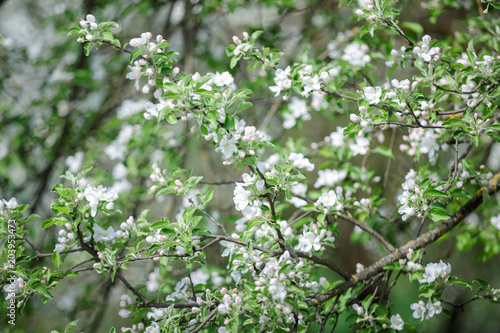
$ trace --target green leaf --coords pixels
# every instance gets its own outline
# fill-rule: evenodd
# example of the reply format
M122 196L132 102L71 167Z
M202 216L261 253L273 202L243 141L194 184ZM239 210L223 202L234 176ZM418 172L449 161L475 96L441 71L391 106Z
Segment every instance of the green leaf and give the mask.
M170 227L171 224L170 221L164 218L164 219L161 220L156 222L151 225L152 228L159 228Z
M237 64L241 57L241 55L236 56L232 57L231 61L230 62L230 68L233 69Z
M460 119L454 118L450 118L452 119L447 119L443 124L444 127L452 128L453 127L458 127L465 128L466 126L466 124Z
M206 195L204 199L204 204L205 204L211 201L213 197L214 193L214 191L212 190L210 191L206 194Z
M375 295L371 294L365 298L362 302L362 305L364 309L369 309L371 304L374 297L374 296Z
M223 127L226 129L231 130L233 130L235 127L235 122L233 116L230 114L226 114L224 125Z
M258 30L256 31L251 35L250 39L253 41L254 41L263 34L264 31L262 30Z
M41 295L44 301L44 303L49 300L54 298L46 288L45 286L44 286L40 283L35 283L32 288L33 289L39 294Z
M42 229L45 229L52 225L62 225L69 221L66 218L62 217L53 217L55 218L51 218L43 222Z
M119 28L119 25L117 23L110 21L106 22L103 22L99 24L99 28L104 30L106 29Z
M67 35L68 35L69 38L80 36L84 36L86 34L84 29L83 29L79 27L73 27L75 28L71 28Z
M393 262L395 263L390 263L385 265L383 269L386 270L400 270L401 268L401 264L397 263L399 262Z
M451 216L447 211L439 207L432 207L429 212L429 218L430 218L435 222L437 222L443 220L449 219Z
M389 158L394 159L395 159L395 157L391 150L389 148L381 146L378 146L373 150L374 152Z
M424 198L428 199L431 198L440 198L438 199L448 198L448 194L445 193L441 191L434 189L430 189L426 191L424 195Z
M489 290L490 288L490 283L488 281L480 279L475 279L471 282L474 284L478 285L479 289L478 291L482 291Z
M59 251L54 251L52 258L52 260L57 270L59 267L61 263L61 259Z
M75 320L68 324L64 332L65 333L71 333L76 329L78 322L78 320Z
M490 131L486 133L487 135L493 139L498 142L500 142L500 134L497 132Z
M210 91L202 89L200 89L195 92L195 93L203 97L208 97L206 98L214 99L215 97L214 93Z
M471 290L473 289L473 287L471 283L467 281L461 279L455 278L451 280L451 281L453 285L465 287Z
M250 102L244 102L240 104L235 112L235 114L236 114L244 110L252 107L254 105Z
M165 115L166 120L171 124L176 124L178 121L176 116L172 113L169 113Z

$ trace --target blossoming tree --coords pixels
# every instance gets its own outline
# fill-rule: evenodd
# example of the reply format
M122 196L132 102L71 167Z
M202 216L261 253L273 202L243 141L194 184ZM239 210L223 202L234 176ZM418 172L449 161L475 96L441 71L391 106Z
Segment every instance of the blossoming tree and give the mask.
M107 308L112 288L120 291L118 314L125 324L102 323L102 313L91 321L69 312L72 321L63 332L96 331L100 325L111 332L322 332L346 329L363 332L413 331L445 314L452 316L481 302L500 303L500 280L488 279L449 264L472 247L483 262L500 254L500 209L495 194L500 184L498 103L500 70L498 4L485 0L473 5L463 29L449 37L428 35L421 24L399 16L406 5L384 0L342 1L336 9L322 2L265 1L275 13L275 30L248 25L248 31L236 32L218 63L201 50L206 62L193 62L194 36L217 16L217 10L246 12L237 1L206 3L182 2L183 13L174 12L180 1L169 5L169 25L177 14L184 17L178 24L184 38L181 50L164 36L147 32L127 38L128 32L106 17L106 11L81 14L77 25L69 30L67 43L80 44L85 53L79 57L73 78L82 86L89 77L79 77L86 56L97 58L102 51L112 60L101 79L132 83L133 90L114 82L122 99L118 108L111 99L98 100L104 108L92 115L72 115L75 100L82 95L77 87L58 103L50 119L63 123L53 154L64 158L62 182L49 178L58 159L49 160L48 167L38 172L44 179L34 197L22 201L10 196L2 200L0 234L5 245L1 251L3 292L0 307L7 315L7 332L16 332L15 318L31 312L38 296L48 305L55 298L89 299L74 294L67 284L79 279L91 290L95 280L103 282L100 312ZM304 12L310 12L318 31L327 32L329 41L320 45L303 30L297 57L271 47L291 48L284 29L288 17ZM348 18L334 37L324 20L328 16ZM432 21L447 10L437 1L425 3ZM52 188L52 202L43 199L46 184ZM414 294L398 299L408 285L414 286ZM56 235L53 240L38 238L38 234ZM364 256L355 256L353 248L362 248ZM128 60L125 74L117 65ZM83 128L68 139L75 127ZM99 91L99 85L86 88ZM445 253L440 245L449 244Z

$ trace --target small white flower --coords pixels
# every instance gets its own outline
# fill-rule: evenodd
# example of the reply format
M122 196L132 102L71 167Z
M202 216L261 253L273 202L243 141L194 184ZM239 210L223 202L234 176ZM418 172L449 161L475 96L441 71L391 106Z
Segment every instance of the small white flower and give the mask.
M321 248L320 239L320 237L313 232L311 231L304 231L304 232L299 239L299 243L295 248L295 249L300 251L309 252L313 249L318 252Z
M379 85L375 87L364 87L363 89L363 93L365 97L369 102L370 105L374 104L378 104L382 95L382 89Z
M395 330L399 331L403 330L404 325L404 321L401 318L399 314L395 314L397 315L393 315L390 320L391 322L391 328Z
M418 303L414 303L410 305L410 307L413 311L414 309L413 316L414 318L423 320L425 317L426 308L423 301L419 301Z
M145 333L161 333L160 328L156 322L152 322L152 325L147 327L145 331Z
M222 152L223 156L226 159L230 159L228 158L232 157L233 153L236 153L238 150L236 145L238 142L235 138L227 139L228 138L223 138L220 142L218 148L217 146L216 150Z
M349 147L351 150L353 154L353 156L362 155L366 155L369 149L369 146L370 142L368 138L360 136L356 137L356 142L349 145Z
M438 301L434 303L431 302L427 303L426 307L427 309L429 318L433 317L436 314L438 314L442 312L441 302L439 301Z
M236 210L241 211L245 209L250 203L249 199L251 195L251 192L247 190L241 185L237 183L233 194L234 194L233 200L235 204Z
M335 192L336 191L330 190L329 192L325 193L324 193L318 198L317 203L323 205L323 207L327 208L335 206L337 203L337 196Z
M94 240L98 242L101 241L105 242L113 240L116 236L116 234L114 230L111 226L106 230L105 230L101 227L95 224L94 229Z
M226 72L221 73L217 72L212 77L214 84L218 86L218 87L229 86L233 84L234 82L234 80L230 73L226 71Z

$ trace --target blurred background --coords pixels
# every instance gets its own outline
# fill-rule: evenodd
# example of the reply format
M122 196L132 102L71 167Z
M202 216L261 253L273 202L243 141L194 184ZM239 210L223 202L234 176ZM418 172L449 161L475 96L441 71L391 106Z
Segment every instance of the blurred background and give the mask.
M98 22L115 21L121 26L114 34L123 44L147 31L155 35L160 34L173 45L169 48L180 53L177 65L182 73L227 71L229 62L224 51L234 35L241 36L244 31L265 30L259 43L286 53L280 62L281 69L294 61L328 60L337 45L345 45L354 40L379 47L370 49L372 74L343 72L346 89L357 90L359 83L367 79L379 85L386 81L386 55L404 45L404 41L390 32L357 38L357 32L363 23L355 18L354 11L364 5L339 7L338 1L244 0L123 0L111 1L89 0L2 0L0 4L0 198L16 197L18 202L31 205L31 212L41 215L41 220L53 216L49 202L55 197L50 191L65 171L78 172L84 166L93 165L92 181L114 179L106 185L120 192L120 207L124 220L110 222L117 226L130 215L137 217L145 208L151 208L150 218L174 217L183 203L174 197L158 200L144 190L150 186L149 173L154 163L193 168L195 174L203 175L206 181L235 181L241 179L241 172L222 166L220 156L211 145L195 135L184 135L188 122L169 127L151 127L125 143L119 140L123 129L138 130L133 124L143 122L144 103L152 97L135 90L132 82L124 78L129 71L128 55L104 46L86 58L81 44L67 38L67 32L89 13L95 15ZM43 305L41 299L33 298L16 328L0 328L0 332L45 332L66 326L71 320L80 319L79 329L85 332L108 332L110 326L129 326L129 321L118 316L120 296L125 289L119 284L113 284L108 277L82 274L78 280L66 279L54 294L55 299ZM321 141L338 127L348 125L348 106L334 100L328 100L316 112L310 111L312 119L288 131L281 127L287 104L273 96L262 82L272 82L275 73L259 71L248 72L241 62L232 72L238 87L247 86L254 90L252 103L256 106L244 115L246 122L265 130L277 144L286 148L290 138L307 137L304 147ZM426 33L454 47L466 45L468 41L456 39L457 33L471 30L465 21L468 16L477 16L484 8L475 0L447 1L407 1L399 4L401 22L413 22L404 31L416 42ZM453 274L467 280L479 277L500 287L500 267L497 254L485 264L480 262L482 250L474 247L458 253L452 237L428 248L427 261L450 261ZM477 300L463 309L453 309L451 318L441 315L427 322L424 332L456 332L499 331L498 307ZM358 262L368 265L384 253L367 239L337 237L336 250L329 254L343 267L353 272ZM395 197L411 165L406 154L395 149L397 161L393 166L383 195L388 201L386 216L396 216ZM401 278L391 294L391 302L405 320L412 321L409 305L417 300L418 285ZM232 184L218 190L213 205L231 226L237 218L232 210ZM51 252L57 240L56 231L41 232L41 222L34 222L31 231L32 242L44 252ZM148 273L155 272L152 264L137 265L126 273L132 283L146 283ZM488 167L499 169L500 147L491 146L487 156L471 154L471 161L486 161ZM362 157L351 162L363 163L377 175L383 176L387 159L372 157L364 161ZM402 226L392 237L399 244L412 237L415 226ZM449 301L460 303L470 298L466 289L446 290ZM413 74L412 69L397 69L392 78L408 78ZM225 261L216 255L220 269L220 276L224 276ZM482 216L473 214L468 223L478 223ZM168 275L175 286L176 272L174 268ZM342 332L349 329L341 319L338 330ZM341 226L341 231L347 235L353 228ZM390 134L386 134L384 145L390 141ZM397 135L395 148L402 140ZM38 261L33 266L42 266L44 262ZM328 156L318 159L327 163Z

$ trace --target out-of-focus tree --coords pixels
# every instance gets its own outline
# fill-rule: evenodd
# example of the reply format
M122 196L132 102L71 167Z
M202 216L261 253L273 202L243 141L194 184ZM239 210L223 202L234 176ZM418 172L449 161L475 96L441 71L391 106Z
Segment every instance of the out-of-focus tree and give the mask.
M460 332L480 327L495 330L494 312L500 296L498 267L489 264L500 254L500 213L495 195L500 182L500 125L498 121L500 19L494 1L295 1L277 0L255 1L131 1L26 1L0 1L0 197L2 284L1 310L5 313L5 332L69 331L108 332L112 326L124 332L346 331L379 332L420 330Z

